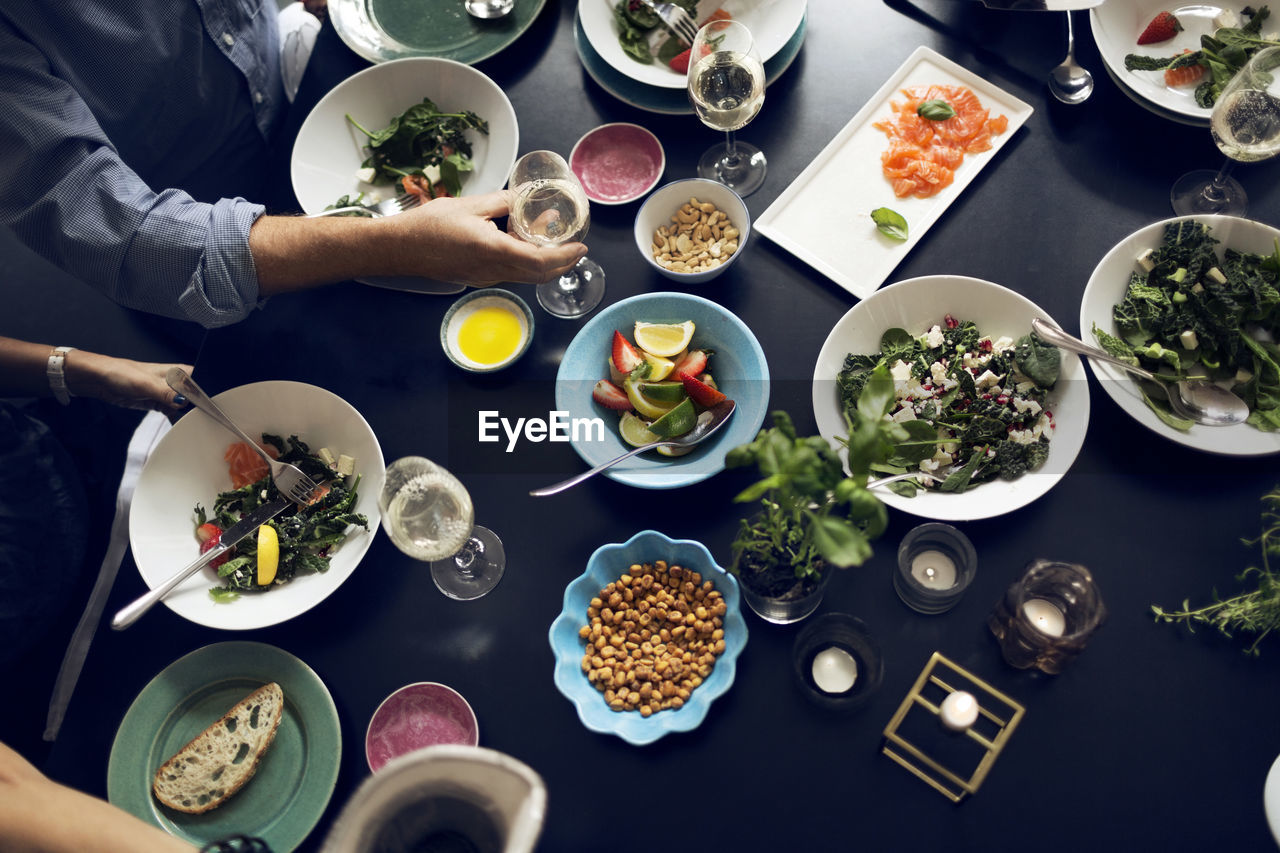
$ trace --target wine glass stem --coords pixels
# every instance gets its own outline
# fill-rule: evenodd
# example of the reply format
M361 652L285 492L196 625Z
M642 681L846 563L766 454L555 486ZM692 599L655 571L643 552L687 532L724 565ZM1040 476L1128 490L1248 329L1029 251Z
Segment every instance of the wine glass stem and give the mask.
M738 164L739 158L736 146L736 139L734 131L726 131L726 137L724 165L730 169L735 168Z
M483 557L483 544L473 535L454 556L454 562L459 574L470 579L474 574L474 568Z
M1204 188L1204 197L1213 204L1222 204L1226 199L1226 181L1235 163L1233 159L1224 157L1224 163L1212 181Z

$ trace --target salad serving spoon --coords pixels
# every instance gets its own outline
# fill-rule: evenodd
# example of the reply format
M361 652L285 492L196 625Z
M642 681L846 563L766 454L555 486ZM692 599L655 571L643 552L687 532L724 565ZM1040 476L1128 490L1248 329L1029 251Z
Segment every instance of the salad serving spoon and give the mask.
M1248 406L1239 396L1209 380L1193 378L1171 381L1171 377L1162 377L1112 356L1103 350L1088 345L1047 322L1035 317L1032 322L1032 328L1041 339L1056 346L1115 366L1163 387L1170 405L1176 414L1185 419L1209 426L1226 426L1243 423L1250 414Z
M1060 101L1067 104L1079 104L1090 96L1094 87L1094 81L1091 73L1076 62L1074 51L1074 36L1070 11L1066 11L1067 22L1068 50L1065 59L1057 66L1051 70L1048 83L1051 93Z
M620 462L647 450L665 446L670 447L691 448L706 439L719 429L731 416L737 407L733 400L724 399L700 414L692 430L682 435L638 446L621 455L573 477L550 486L530 491L531 496L548 496L565 490Z
M515 0L464 0L464 6L467 12L474 17L482 19L495 19L504 17L512 10L515 4Z

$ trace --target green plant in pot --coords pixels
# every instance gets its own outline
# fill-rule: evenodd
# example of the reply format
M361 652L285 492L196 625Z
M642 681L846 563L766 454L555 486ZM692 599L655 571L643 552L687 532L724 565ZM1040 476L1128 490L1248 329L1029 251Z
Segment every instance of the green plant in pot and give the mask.
M732 449L725 460L728 467L756 466L762 478L735 496L735 502L760 504L760 512L742 522L733 544L732 570L740 581L748 604L762 619L781 624L798 621L816 610L833 569L861 565L872 555L871 543L887 526L887 509L867 487L872 465L891 456L895 444L903 439L900 427L885 418L894 399L894 384L883 363L872 372L854 410L847 417L848 476L836 450L821 436L799 437L787 412L773 411L773 427L762 430L753 442Z

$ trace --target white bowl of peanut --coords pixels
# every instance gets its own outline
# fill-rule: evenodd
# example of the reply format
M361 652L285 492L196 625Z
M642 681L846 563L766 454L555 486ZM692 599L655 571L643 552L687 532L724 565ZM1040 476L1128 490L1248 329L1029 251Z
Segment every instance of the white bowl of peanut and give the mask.
M750 215L744 202L734 191L715 181L697 178L671 182L654 191L642 205L635 218L634 233L638 249L649 264L663 276L680 282L699 283L711 280L729 268L745 250L751 232Z

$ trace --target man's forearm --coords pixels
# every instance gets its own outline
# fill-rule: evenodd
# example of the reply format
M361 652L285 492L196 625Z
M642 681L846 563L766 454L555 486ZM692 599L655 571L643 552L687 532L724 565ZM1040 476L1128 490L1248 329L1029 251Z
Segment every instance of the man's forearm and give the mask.
M249 234L249 246L258 276L260 292L262 296L298 290L312 285L332 283L362 276L407 274L407 268L389 222L362 218L338 217L311 218L278 216L262 216L256 221Z

